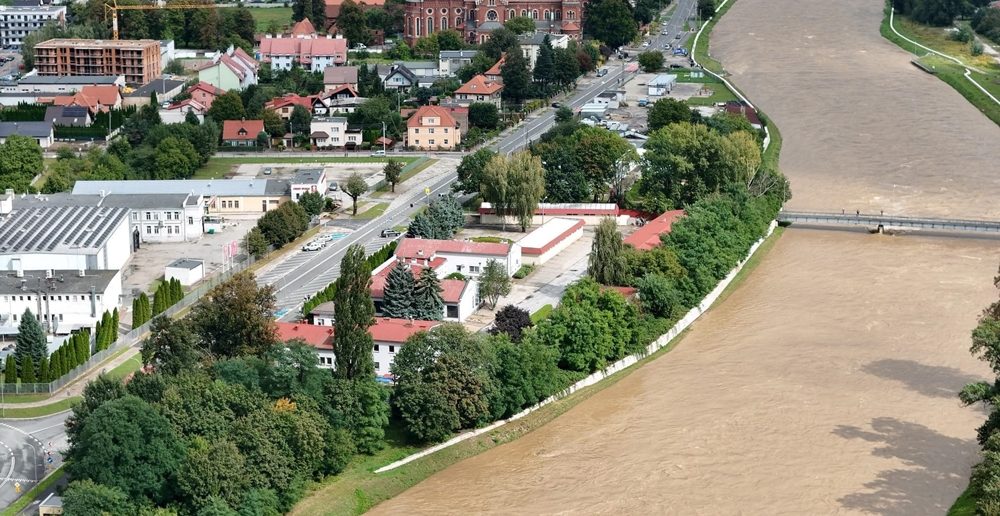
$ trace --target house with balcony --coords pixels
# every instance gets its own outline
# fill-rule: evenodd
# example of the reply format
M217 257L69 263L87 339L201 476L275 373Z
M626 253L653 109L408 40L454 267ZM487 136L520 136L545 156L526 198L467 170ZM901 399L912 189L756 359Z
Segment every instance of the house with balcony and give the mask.
M310 139L312 144L318 148L343 148L347 142L347 133L348 125L347 118L341 117L314 117L311 122L310 129Z
M459 125L451 115L448 109L442 107L429 105L420 107L410 117L407 122L407 128L406 147L417 150L452 150L458 147L461 141L461 135Z
M462 106L467 106L473 103L481 102L494 104L499 110L501 108L503 84L499 82L489 80L483 73L475 76L454 92L455 101Z

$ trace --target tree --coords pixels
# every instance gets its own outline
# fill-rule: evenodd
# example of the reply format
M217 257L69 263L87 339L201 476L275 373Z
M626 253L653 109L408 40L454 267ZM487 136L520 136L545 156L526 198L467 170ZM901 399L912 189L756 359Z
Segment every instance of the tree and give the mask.
M648 51L639 54L638 59L639 64L643 71L649 73L655 73L662 69L664 61L664 55L659 51Z
M620 169L621 165L630 163L638 158L633 146L622 137L603 128L597 127L585 127L576 131L573 136L576 140L576 155L581 170L591 185L594 202L598 201L602 192L607 192L622 176Z
M154 318L163 312L167 308L166 293L166 289L162 288L163 282L160 285L154 293L154 298L152 306L152 314Z
M347 430L351 435L350 439L354 443L344 443L356 445L358 452L371 454L381 449L384 444L385 431L389 423L389 408L387 391L378 384L373 373L369 376L361 377L350 380L336 378L327 384L326 397L329 403L326 407L328 418L335 428Z
M34 363L40 363L41 359L48 355L46 335L34 314L29 309L25 309L19 322L18 329L18 333L15 339L15 349L13 355L18 364L22 367L28 357Z
M52 381L49 362L47 357L43 357L40 364L39 368L39 372L36 379L37 383L47 383Z
M525 16L520 16L518 17L511 18L504 22L503 27L508 30L517 35L532 33L536 31L535 22L532 18Z
M13 357L13 355L9 355L5 361L4 378L4 383L11 384L17 383L17 367L16 358Z
M34 362L30 356L24 356L20 365L21 365L21 377L22 383L31 384L36 382L35 369Z
M581 75L581 69L577 58L575 52L568 48L558 48L554 50L555 72L555 82L563 89L569 89L575 84L575 80Z
M509 182L507 192L510 214L516 217L523 233L530 226L539 203L545 192L545 184L544 171L540 159L525 150L514 155L510 162L507 177Z
M293 106L293 108L289 122L289 127L292 133L302 135L306 135L310 134L310 129L312 117L310 111L303 106L299 105Z
M514 53L519 51L519 44L517 35L510 30L505 28L499 28L491 32L488 40L480 45L480 52L477 56L478 60L474 59L473 63L479 63L480 71L485 71L499 60L504 53ZM483 55L480 59L478 55Z
M132 327L137 328L149 320L146 314L146 305L148 305L148 298L145 293L141 293L140 296L133 299L132 310L133 314L132 319Z
M11 188L19 192L27 191L34 176L42 171L42 158L41 149L38 144L33 138L17 135L11 135L0 147L0 188L6 189Z
M494 335L503 334L507 335L512 342L519 343L522 339L522 335L524 330L533 326L530 315L526 310L512 305L506 305L496 313L494 324L490 329L490 333Z
M357 198L361 195L368 191L368 185L361 176L354 172L343 187L344 192L352 199L353 204L352 215L357 215Z
M588 271L590 276L599 283L606 285L625 285L628 281L628 272L625 254L625 247L621 235L616 226L614 219L606 217L602 219L596 231L591 251L588 258Z
M535 61L533 72L534 81L538 84L545 95L549 94L551 86L556 83L555 57L555 52L552 46L548 33L544 37Z
M325 200L323 195L318 192L307 192L300 195L298 202L309 216L318 216L322 211L325 206Z
M337 21L338 32L342 34L348 40L351 45L365 44L366 46L371 40L371 36L367 25L367 21L364 13L360 5L351 0L345 0L340 7L340 11Z
M738 131L724 136L727 143L724 147L725 155L723 159L732 169L733 179L749 188L760 170L763 162L761 148L754 136L748 132Z
M698 4L697 6L699 19L707 20L714 16L717 6L717 0L698 0Z
M245 458L234 443L223 439L209 440L197 435L189 443L178 474L177 490L180 498L195 506L199 500L210 499L218 500L227 505L238 505L243 494L249 487L249 476L247 471Z
M178 375L193 368L199 360L201 343L198 337L194 332L190 321L186 318L174 320L167 317L157 317L152 320L149 337L142 342L141 353L143 364L152 366L158 372L171 375Z
M505 62L501 67L501 73L504 87L502 91L503 97L518 104L532 95L531 89L532 79L527 60L518 49L506 54Z
M335 376L345 379L369 378L374 376L375 371L371 353L373 341L368 329L374 322L374 307L370 292L371 278L371 269L365 258L364 248L355 243L347 249L341 263L340 277L336 280L336 293L334 298L337 329L334 335L334 348L337 349Z
M391 192L395 192L395 186L400 180L402 172L403 166L400 161L389 159L384 166L383 171L385 177L385 181L391 185Z
M264 123L265 130L271 137L281 137L286 133L285 122L278 113L271 109L262 109L260 116Z
M509 177L510 165L508 159L500 155L494 155L484 168L480 185L480 193L484 201L489 202L496 216L500 218L505 231L506 221L512 210L509 188Z
M443 317L445 306L444 302L441 296L443 289L436 273L431 267L425 267L421 271L414 286L413 295L415 318L423 320L441 320Z
M497 154L493 151L487 148L483 148L463 157L457 169L458 181L453 185L453 189L457 192L470 193L480 193L482 181L484 171L487 165Z
M202 337L204 346L215 356L239 356L244 355L261 356L278 341L272 318L275 310L274 288L270 286L258 286L251 272L242 272L213 288L193 309L191 316L196 332Z
M167 501L184 453L184 448L172 425L157 409L137 397L127 396L100 404L83 422L78 439L73 439L66 455L66 468L74 479L89 480L110 487L118 488L130 498L140 500L147 499L157 504Z
M455 30L441 30L432 34L436 38L438 49L439 51L460 50L466 47L465 46L461 34Z
M416 302L414 298L415 282L410 265L398 260L390 270L385 282L382 311L386 317L397 318L418 318Z
M647 274L638 280L639 297L644 310L656 316L669 319L678 315L677 311L681 306L681 295L674 281L669 278L659 274Z
M268 243L258 226L254 226L247 234L245 241L245 248L256 260L261 258L268 252Z
M735 155L730 148L730 143L716 132L701 124L678 123L669 125L652 133L644 146L647 151L644 155L642 176L639 181L639 190L647 199L648 208L658 212L692 203L710 194L721 191L726 185L739 181L732 163L727 159Z
M97 483L88 479L83 480L75 480L68 485L62 497L64 513L68 515L105 514L126 514L135 513L136 509L122 490L118 488Z
M593 0L587 3L587 13L583 20L584 24L583 28L584 34L604 43L614 50L638 38L638 31L637 24L633 17L631 8L628 3L622 0Z
M666 126L674 123L689 122L692 120L692 111L684 102L669 98L664 98L657 101L649 108L647 121L649 126L649 131L652 132Z
M212 104L206 114L214 120L220 122L226 120L240 120L245 118L246 114L242 99L237 91L233 90L222 94L213 100Z
M492 130L498 127L500 123L500 114L495 104L482 102L476 102L469 105L468 117L470 126L480 128L486 130Z
M479 290L480 298L490 302L491 309L495 309L500 297L508 295L511 290L511 281L503 264L497 260L489 259L483 269L482 273L479 278Z
M555 120L557 124L569 122L573 120L575 116L572 110L565 106L560 106L557 110L555 116Z
M256 145L261 148L267 148L270 140L268 133L266 131L262 131L257 134L255 141Z

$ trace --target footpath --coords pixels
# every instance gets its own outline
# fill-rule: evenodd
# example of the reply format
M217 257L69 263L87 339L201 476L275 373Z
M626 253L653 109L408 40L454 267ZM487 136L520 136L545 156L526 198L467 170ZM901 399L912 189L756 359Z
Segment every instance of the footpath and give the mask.
M7 409L17 409L48 406L64 399L81 396L86 385L101 374L111 370L131 360L140 361L138 348L131 347L108 361L80 376L47 399L21 403L0 403L0 407Z

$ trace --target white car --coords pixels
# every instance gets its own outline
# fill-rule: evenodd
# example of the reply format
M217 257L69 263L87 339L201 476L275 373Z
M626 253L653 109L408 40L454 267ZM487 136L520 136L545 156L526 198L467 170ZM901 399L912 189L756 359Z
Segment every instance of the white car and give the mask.
M316 251L320 250L326 246L326 243L313 240L315 241L310 242L303 246L302 250L307 252Z

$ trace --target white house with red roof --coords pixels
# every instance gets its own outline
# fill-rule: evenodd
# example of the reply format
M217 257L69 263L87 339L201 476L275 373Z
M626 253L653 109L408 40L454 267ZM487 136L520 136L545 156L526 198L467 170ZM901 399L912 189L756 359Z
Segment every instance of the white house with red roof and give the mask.
M274 111L284 120L290 120L293 111L295 106L301 106L312 114L314 102L320 99L318 95L301 96L295 93L286 93L286 94L272 99L264 104L264 109L269 109Z
M489 260L495 260L504 265L508 275L512 275L522 266L521 246L516 243L489 243L466 241L404 238L397 247L395 253L396 258L410 263L433 267L442 278L454 272L460 273L464 276L475 279L481 274L483 268Z
M391 379L391 366L395 356L410 337L420 332L430 331L441 323L437 321L430 321L384 318L378 317L369 329L373 342L373 358L375 365L376 375L381 378ZM302 323L289 323L277 322L277 331L279 339L285 342L300 339L317 350L320 368L335 369L335 351L333 346L335 330L335 326L325 326Z
M198 118L199 122L203 121L208 108L193 98L188 98L181 101L173 103L164 108L160 108L159 112L162 123L166 124L175 123L181 123L185 121L188 113L192 113Z
M259 63L240 48L231 47L225 52L220 52L209 62L197 68L199 81L207 83L224 91L245 89L251 85L257 84L257 75L259 68Z
M474 103L481 102L495 104L499 110L501 107L501 95L503 88L503 84L497 81L490 80L484 75L480 74L475 76L455 91L454 95L456 102L464 106Z
M443 277L450 273L441 274L441 268L447 261L443 258L437 258L428 264L410 263L411 271L416 279L425 267L431 267L439 276L442 289L441 295L444 302L443 321L464 322L479 307L478 283L473 279L447 279ZM397 258L390 258L373 271L371 293L377 315L381 315L386 281L389 273L396 263Z

